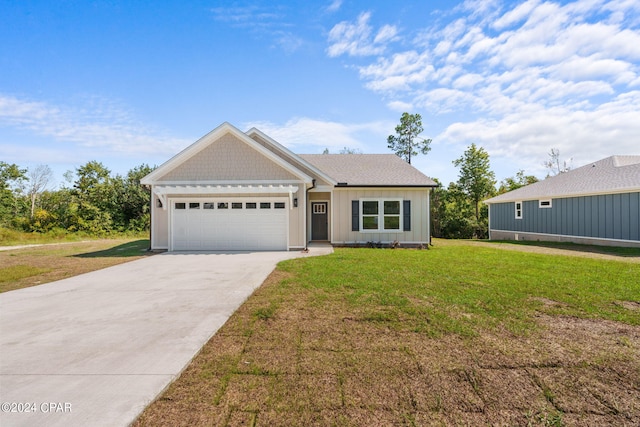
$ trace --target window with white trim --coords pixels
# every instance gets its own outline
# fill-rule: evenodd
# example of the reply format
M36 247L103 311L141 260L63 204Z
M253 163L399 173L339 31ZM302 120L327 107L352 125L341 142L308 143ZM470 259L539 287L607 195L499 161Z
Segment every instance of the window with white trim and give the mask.
M547 199L545 200L539 200L539 208L551 208L552 206L552 201L551 199Z
M360 231L369 232L375 231L386 232L398 232L402 230L402 199L369 199L367 200L361 200L360 212Z
M515 219L522 219L523 217L523 203L520 201L516 202L515 203Z

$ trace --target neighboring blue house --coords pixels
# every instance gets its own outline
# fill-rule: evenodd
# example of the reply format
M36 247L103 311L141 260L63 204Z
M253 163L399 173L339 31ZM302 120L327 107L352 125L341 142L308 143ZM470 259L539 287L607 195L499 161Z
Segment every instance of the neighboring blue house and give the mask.
M489 237L493 240L519 240L564 241L587 244L640 247L640 156L613 156L495 197L485 201L489 207Z

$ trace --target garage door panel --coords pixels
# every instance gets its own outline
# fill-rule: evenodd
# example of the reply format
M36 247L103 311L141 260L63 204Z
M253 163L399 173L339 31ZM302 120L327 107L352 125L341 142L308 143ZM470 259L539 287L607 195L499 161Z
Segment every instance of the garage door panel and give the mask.
M287 250L287 232L288 226L287 203L286 199L250 199L242 200L242 209L232 209L232 201L228 199L216 199L196 200L200 203L201 209L189 209L189 203L197 202L193 200L180 201L176 203L185 203L186 209L176 209L174 202L172 206L172 250ZM270 202L271 209L260 209L260 202ZM246 202L256 203L257 209L246 209ZM285 204L285 209L275 209L275 201ZM214 209L202 209L205 203L213 203ZM220 209L219 202L227 203L227 209ZM234 198L233 202L241 202Z

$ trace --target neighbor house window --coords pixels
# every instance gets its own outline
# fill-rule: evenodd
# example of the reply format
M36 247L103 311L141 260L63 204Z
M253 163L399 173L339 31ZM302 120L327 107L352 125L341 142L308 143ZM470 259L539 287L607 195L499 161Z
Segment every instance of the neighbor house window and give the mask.
M550 208L552 207L552 203L551 199L547 199L549 200L539 200L539 208Z
M523 213L522 202L515 202L515 219L522 219L523 217Z
M363 200L361 203L361 231L400 231L402 228L401 220L402 216L402 205L401 200L390 200L381 199L377 200Z

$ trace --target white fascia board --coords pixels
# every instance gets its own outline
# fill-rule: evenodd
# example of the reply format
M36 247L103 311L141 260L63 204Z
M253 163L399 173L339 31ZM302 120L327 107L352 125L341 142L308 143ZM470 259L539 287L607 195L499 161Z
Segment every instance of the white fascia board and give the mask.
M155 184L157 186L212 186L221 185L225 186L232 185L261 185L265 186L272 185L284 185L293 184L297 185L304 184L304 181L291 179L293 180L200 180L178 181L162 181Z
M319 185L308 191L313 192L330 192L332 191L334 187L330 185Z
M574 193L550 195L549 194L543 195L532 196L513 198L512 197L495 201L490 201L493 199L488 199L482 202L488 205L494 204L518 202L523 201L531 201L557 199L594 196L620 194L640 192L640 187L631 187L629 188L625 188L607 191L597 192L592 192Z
M141 184L148 185L161 184L157 180L207 147L212 143L225 134L230 133L262 154L269 159L305 182L312 183L312 178L291 164L275 154L252 139L246 134L227 122L225 122L173 157L148 175L141 179Z
M319 177L325 181L333 185L337 185L337 181L335 180L319 169L303 159L293 152L264 133L258 129L254 127L247 131L246 135L250 137L255 134L262 138L277 150L291 157L304 166L315 173Z
M213 194L258 193L273 194L296 193L298 190L298 186L290 185L220 185L192 186L158 185L154 187L154 193L160 195L160 194L167 195L173 194L188 195L209 195Z

